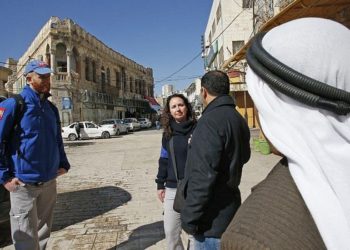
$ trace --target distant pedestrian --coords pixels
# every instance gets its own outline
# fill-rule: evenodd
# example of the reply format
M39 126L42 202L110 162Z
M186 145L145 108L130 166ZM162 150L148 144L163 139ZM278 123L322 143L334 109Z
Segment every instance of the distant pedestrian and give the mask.
M53 211L57 196L56 185L56 178L67 172L70 166L64 151L59 117L57 108L46 99L50 96L50 76L51 70L47 64L41 61L35 60L29 62L25 68L24 74L28 83L20 94L24 101L24 114L14 130L16 103L14 99L10 98L0 103L0 139L1 143L0 152L0 183L10 192L11 202L10 220L13 243L16 249L44 249L50 236L53 217Z
M205 108L190 141L185 172L185 180L182 182L185 188L181 187L185 192L185 206L181 212L182 227L186 232L194 237L194 249L220 249L220 239L222 234L230 222L241 203L241 199L239 187L243 165L250 159L250 147L249 143L250 137L249 129L246 122L236 109L233 99L229 94L229 81L228 77L224 72L218 71L210 71L203 76L201 80L201 95Z
M157 192L159 200L164 203L164 228L168 250L180 250L184 248L181 238L181 230L182 232L180 217L180 213L174 211L173 206L175 196L177 189L177 184L178 180L182 180L184 176L184 172L187 153L188 141L196 123L195 116L188 100L182 94L175 94L168 97L162 118L162 122L164 129L162 140L161 154L159 160L159 167L156 180L157 186Z
M273 152L283 157L264 180L253 188L252 193L241 206L222 239L223 249L350 249L350 243L350 60L350 32L348 28L329 19L313 18L303 18L294 20L276 27L265 34L261 33L256 36L247 55L249 67L246 80L249 92L257 108L262 131L271 144Z
M159 130L160 128L160 123L157 119L155 123L156 125L156 129Z
M77 135L77 139L80 140L81 139L80 132L81 134L80 122L79 121L75 123L75 127L74 125Z

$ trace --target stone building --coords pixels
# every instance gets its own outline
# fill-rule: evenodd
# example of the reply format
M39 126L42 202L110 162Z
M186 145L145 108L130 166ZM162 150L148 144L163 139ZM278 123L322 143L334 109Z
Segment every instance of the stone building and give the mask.
M5 87L7 82L8 82L8 76L12 74L12 70L6 67L0 66L0 101L2 98L6 98L8 95Z
M154 81L152 69L141 65L108 47L102 42L68 18L62 20L57 17L51 17L48 22L44 25L27 50L18 61L14 72L15 76L8 84L8 91L16 93L20 91L26 83L23 75L24 67L30 59L39 59L48 63L54 72L51 79L51 87L52 101L58 106L63 126L78 120L86 120L98 122L105 118L144 117L149 117L152 112L146 97L153 96Z

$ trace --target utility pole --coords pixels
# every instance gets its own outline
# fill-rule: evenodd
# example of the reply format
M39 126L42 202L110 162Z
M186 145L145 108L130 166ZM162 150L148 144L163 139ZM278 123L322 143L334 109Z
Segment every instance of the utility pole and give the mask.
M252 23L253 29L253 34L255 35L256 34L255 25L255 15L256 17L255 12L255 0L252 0L252 5L253 19L252 17L253 25Z

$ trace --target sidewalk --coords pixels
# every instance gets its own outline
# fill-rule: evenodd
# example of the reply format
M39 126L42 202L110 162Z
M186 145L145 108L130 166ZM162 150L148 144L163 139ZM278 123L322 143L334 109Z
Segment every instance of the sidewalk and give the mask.
M165 244L162 219L162 205L156 198L156 186L154 181L157 171L161 137L161 131L152 130L138 132L130 135L104 140L96 140L82 141L66 144L66 151L73 167L68 174L58 179L58 194L53 231L47 249L161 249L165 249ZM272 155L265 155L252 151L252 158L244 168L241 186L243 200L250 194L250 188L263 179L279 158ZM14 249L9 246L3 249Z

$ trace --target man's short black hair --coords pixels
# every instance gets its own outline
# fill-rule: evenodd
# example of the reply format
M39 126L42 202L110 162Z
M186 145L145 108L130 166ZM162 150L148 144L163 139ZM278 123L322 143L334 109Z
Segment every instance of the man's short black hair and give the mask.
M208 92L211 95L216 96L229 94L229 90L230 86L229 79L226 73L222 71L216 70L212 71L209 71L202 77L201 82L201 86L205 88Z

